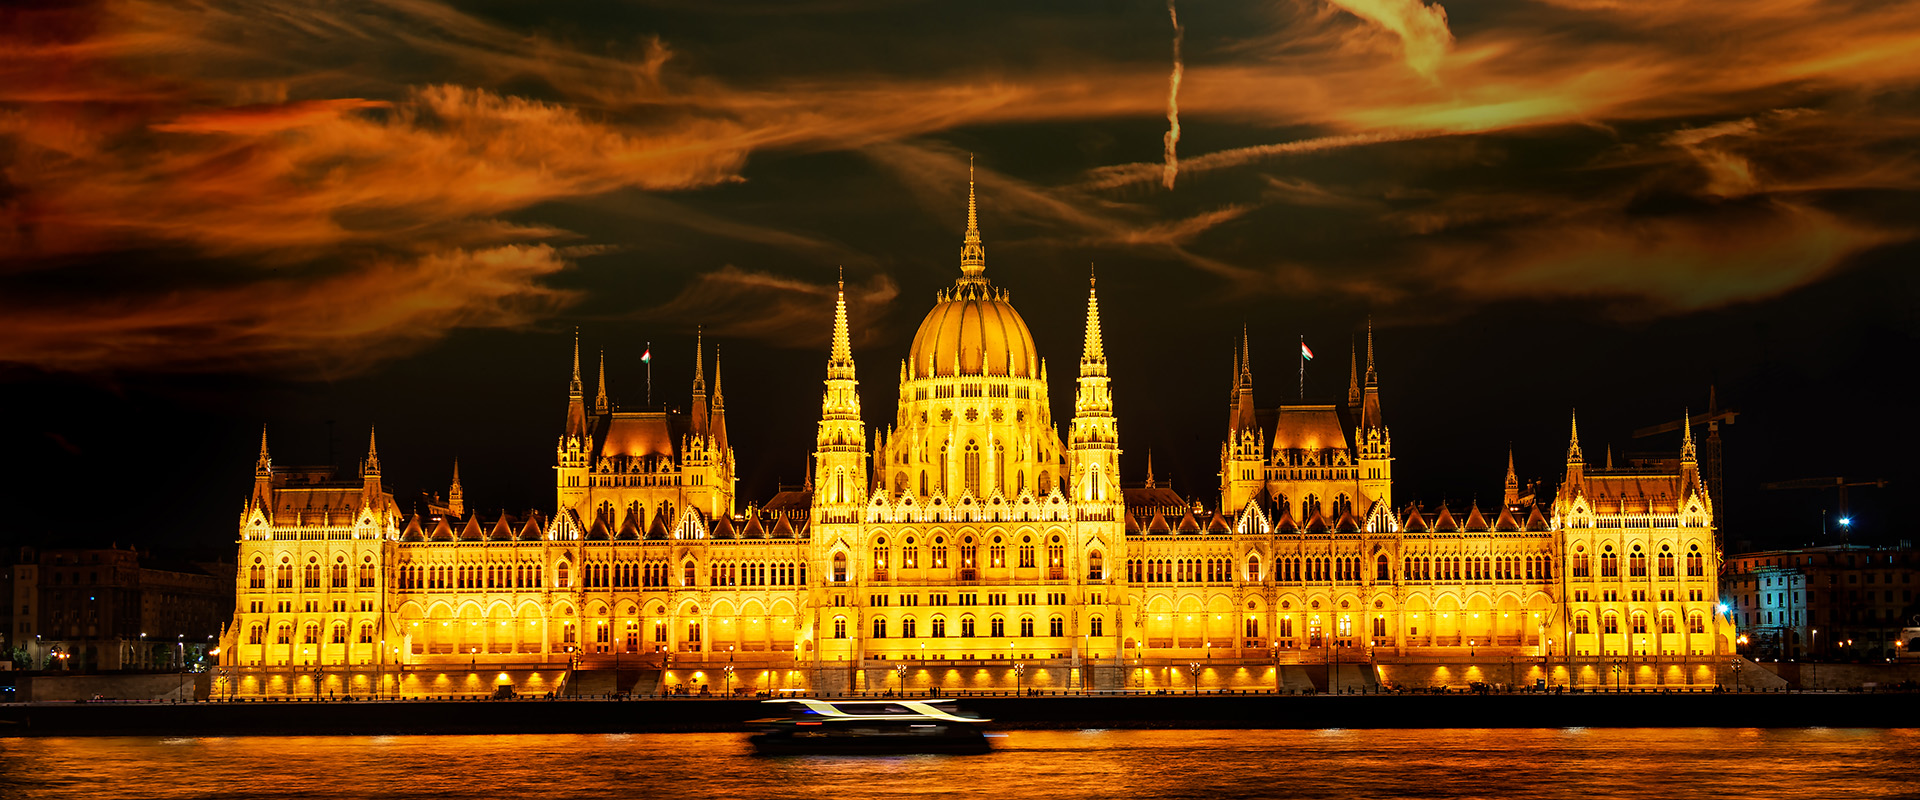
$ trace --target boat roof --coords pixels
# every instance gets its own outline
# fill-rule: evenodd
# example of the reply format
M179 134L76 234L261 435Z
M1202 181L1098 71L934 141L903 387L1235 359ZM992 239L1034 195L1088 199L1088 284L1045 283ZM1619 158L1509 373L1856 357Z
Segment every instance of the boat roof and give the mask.
M930 698L879 700L827 700L812 698L785 698L761 701L765 703L800 704L810 713L828 717L855 719L896 719L915 716L948 721L972 723L988 721L982 718L960 716L933 704L958 702L951 698Z

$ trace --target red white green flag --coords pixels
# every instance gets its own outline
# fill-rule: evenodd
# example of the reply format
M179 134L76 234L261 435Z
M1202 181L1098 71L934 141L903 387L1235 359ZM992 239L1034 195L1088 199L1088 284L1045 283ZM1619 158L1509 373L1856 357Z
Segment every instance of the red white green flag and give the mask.
M1314 355L1310 348L1302 342L1300 347L1301 351L1301 357L1305 360L1312 360Z

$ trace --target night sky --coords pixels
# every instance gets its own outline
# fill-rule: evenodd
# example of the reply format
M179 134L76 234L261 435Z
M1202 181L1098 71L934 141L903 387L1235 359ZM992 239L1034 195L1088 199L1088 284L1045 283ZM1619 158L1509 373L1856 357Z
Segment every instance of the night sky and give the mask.
M1349 345L1372 316L1399 501L1497 504L1509 444L1524 480L1558 481L1575 407L1587 456L1678 450L1678 435L1633 440L1630 432L1706 406L1709 384L1740 417L1725 433L1730 545L1813 543L1832 494L1762 491L1762 482L1828 476L1894 481L1852 494L1856 540L1912 538L1914 405L1907 387L1920 327L1920 4L1767 0L1714 2L1310 0L1179 5L1179 34L1163 3L659 2L133 2L9 4L0 14L0 445L10 465L0 487L0 540L48 545L119 542L229 554L263 423L277 464L356 463L377 425L387 484L399 496L441 490L458 457L470 507L551 510L553 445L561 429L573 329L589 363L604 348L615 404L642 406L651 341L654 401L686 405L696 325L720 352L743 501L801 480L819 404L836 271L844 267L868 423L890 421L899 364L936 291L957 277L969 157L975 158L989 279L1010 291L1050 366L1056 422L1070 415L1089 265L1097 270L1128 481L1142 480L1149 449L1162 482L1213 505L1234 344L1247 325L1260 404L1296 400L1301 336L1319 356L1307 368L1307 399L1344 403Z

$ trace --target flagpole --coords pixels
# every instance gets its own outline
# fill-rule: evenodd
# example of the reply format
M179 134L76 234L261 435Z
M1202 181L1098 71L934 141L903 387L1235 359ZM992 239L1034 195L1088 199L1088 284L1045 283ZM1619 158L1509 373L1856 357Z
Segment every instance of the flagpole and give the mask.
M648 341L644 351L649 357L646 361L647 370L646 373L646 384L647 404L649 409L651 409L651 370L650 347L650 341Z
M1305 357L1304 334L1300 335L1300 348L1296 355L1299 362L1299 396L1300 402L1304 403L1304 371Z

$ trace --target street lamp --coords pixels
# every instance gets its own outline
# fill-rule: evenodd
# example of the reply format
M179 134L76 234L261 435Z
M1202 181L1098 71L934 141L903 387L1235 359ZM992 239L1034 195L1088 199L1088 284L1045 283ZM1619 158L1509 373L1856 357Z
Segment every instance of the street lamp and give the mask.
M904 677L908 667L903 663L895 664L895 669L897 680L897 685L900 696L904 696Z
M726 693L728 697L732 696L731 687L731 682L733 679L735 668L732 663L723 666L722 669L725 679Z
M1190 673L1190 687L1195 694L1198 694L1198 676L1204 668L1201 662L1190 662L1188 669Z
M1016 696L1020 695L1023 691L1022 681L1026 665L1022 662L1013 664L1013 669L1016 676Z

